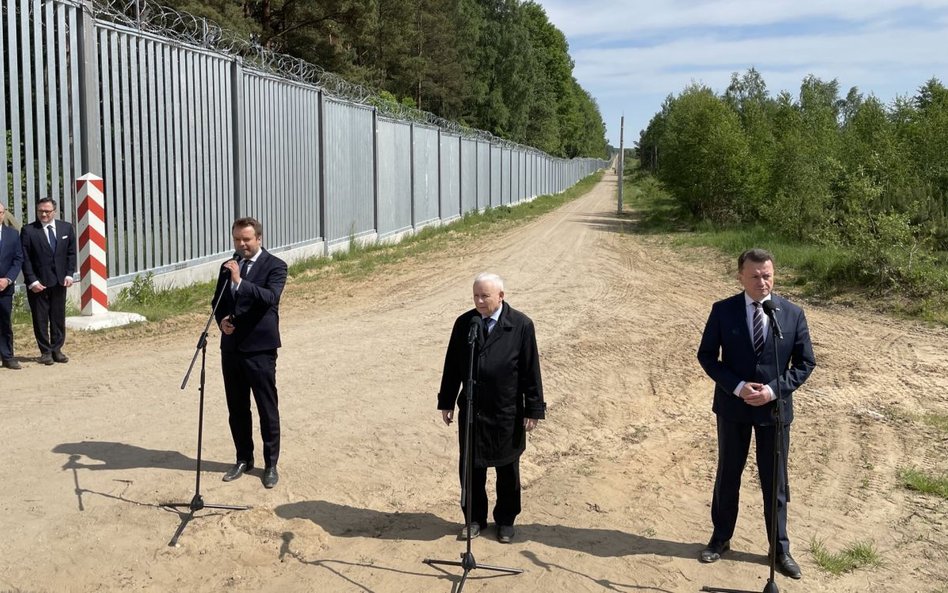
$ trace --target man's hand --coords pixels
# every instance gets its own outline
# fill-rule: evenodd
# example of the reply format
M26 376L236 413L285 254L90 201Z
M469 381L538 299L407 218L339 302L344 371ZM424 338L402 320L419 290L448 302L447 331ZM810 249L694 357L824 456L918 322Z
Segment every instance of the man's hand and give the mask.
M442 415L442 419L445 424L448 425L452 424L454 415L454 410L441 410Z
M63 283L64 287L68 288L72 286L74 282L72 278L73 277L66 277Z
M0 278L0 291L6 290L6 288L10 285L10 281L7 277L4 277Z
M37 282L30 287L30 290L35 293L39 293L45 290L47 288L41 283Z
M757 407L764 405L772 401L772 394L765 384L748 382L742 387L740 396L744 401L750 405Z
M230 272L231 282L238 283L240 279L240 268L236 260L231 259L224 263L223 267Z
M538 419L530 418L524 418L524 427L527 432L532 431L537 425L539 421Z
M223 319L220 325L221 331L227 335L231 335L235 330L235 326L233 323L232 316L228 316Z

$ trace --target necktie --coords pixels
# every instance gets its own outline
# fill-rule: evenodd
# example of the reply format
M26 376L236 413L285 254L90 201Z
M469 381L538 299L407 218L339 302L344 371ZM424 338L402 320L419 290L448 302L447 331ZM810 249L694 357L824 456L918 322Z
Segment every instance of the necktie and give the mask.
M489 335L492 325L494 320L489 317L483 319L483 329L484 335L485 341Z
M55 232L53 226L54 225L47 225L47 233L50 246L53 252L55 252L57 244L57 240L55 236Z
M753 316L753 340L755 352L758 356L762 353L764 346L763 321L763 316L760 303L756 302L753 302L754 311Z
M245 278L249 270L251 261L246 259L242 261L240 268L240 277Z

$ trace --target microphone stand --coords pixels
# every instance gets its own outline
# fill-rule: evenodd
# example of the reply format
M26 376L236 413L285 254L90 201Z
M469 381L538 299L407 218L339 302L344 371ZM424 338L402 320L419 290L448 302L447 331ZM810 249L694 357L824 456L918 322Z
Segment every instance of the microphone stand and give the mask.
M780 471L782 452L784 448L785 436L785 430L783 414L783 404L781 400L780 371L778 354L778 336L779 328L773 316L768 312L771 321L770 335L773 349L774 363L777 373L775 406L773 413L775 420L775 437L773 457L773 469L772 482L769 544L770 548L769 559L769 577L762 593L779 593L779 589L775 581L776 562L778 494L781 484L781 476L786 474ZM720 593L754 593L750 591L704 586L700 591Z
M472 484L472 471L473 459L472 436L474 424L473 402L474 398L474 358L475 346L480 328L480 321L475 321L472 325L468 338L469 346L469 363L465 391L467 395L466 410L466 421L463 452L463 477L462 498L465 503L466 551L460 554L461 561L426 559L422 562L429 565L442 565L459 566L463 568L463 573L460 581L454 593L461 593L470 571L479 568L509 574L519 574L524 571L520 569L478 564L472 554L471 515L473 503Z
M205 390L206 366L206 353L208 330L225 291L229 289L229 282L225 281L216 295L212 310L197 344L195 352L181 385L183 391L186 387L198 355L201 354L201 363L199 385L199 408L195 492L190 502L174 502L164 503L158 506L176 508L186 507L189 511L182 515L181 522L168 545L174 547L180 536L196 512L206 508L230 510L248 510L249 506L222 505L205 503L200 491Z

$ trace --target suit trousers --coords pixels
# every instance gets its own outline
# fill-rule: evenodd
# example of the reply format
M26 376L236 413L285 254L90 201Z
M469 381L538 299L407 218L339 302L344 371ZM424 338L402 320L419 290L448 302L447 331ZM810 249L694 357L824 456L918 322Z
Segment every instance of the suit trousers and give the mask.
M65 341L65 333L66 287L61 286L50 286L38 293L27 290L28 303L31 310L34 335L41 354L45 354L61 350Z
M509 464L496 467L496 481L497 501L493 511L494 522L498 525L513 525L517 516L521 511L521 489L519 463L519 458ZM472 467L472 507L470 517L472 523L477 523L482 527L486 527L487 523L488 499L486 490L487 468ZM464 468L463 461L460 465L460 475L463 495ZM466 513L466 497L462 497L461 511Z
M765 524L767 531L769 545L772 523L771 496L773 491L774 457L776 426L772 425L763 426L724 420L719 415L717 419L718 463L711 510L713 528L712 541L720 543L730 540L733 534L738 516L741 479L748 455L752 429L755 435L756 459L764 505ZM784 426L784 446L780 458L780 487L777 494L777 554L790 553L790 546L787 531L787 504L790 500L787 469L787 455L789 450L790 426Z
M13 346L13 336L12 317L13 295L11 290L11 294L0 296L0 359L5 360L13 357L14 353Z
M260 418L260 429L263 445L263 452L265 468L277 466L280 450L280 424L276 383L276 349L258 352L222 351L222 369L229 416L229 423L236 451L236 461L244 461L252 464L254 460L253 430L250 397L252 392Z

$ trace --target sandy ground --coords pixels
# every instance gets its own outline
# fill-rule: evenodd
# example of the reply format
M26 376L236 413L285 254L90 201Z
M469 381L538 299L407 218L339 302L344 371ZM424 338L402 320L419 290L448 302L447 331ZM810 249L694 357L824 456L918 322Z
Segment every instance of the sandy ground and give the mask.
M461 570L426 566L424 558L459 559L455 428L442 425L435 400L448 331L455 316L470 307L470 283L477 271L494 270L507 279L507 301L536 320L548 410L523 456L524 508L513 545L496 543L493 528L473 544L477 562L525 569L512 577L475 569L464 591L639 591L684 592L710 585L761 591L767 575L761 498L753 469L748 467L733 553L713 566L695 560L710 532L709 506L715 462L711 386L694 357L710 304L737 291L731 259L675 249L668 237L639 235L614 214L615 176L607 177L588 195L513 231L387 268L362 281L295 282L287 287L282 308L284 345L277 365L284 433L280 485L264 490L259 471L226 485L219 478L233 460L214 333L208 359L202 492L207 503L252 505L244 511L204 509L187 525L176 548L168 545L181 517L160 503L191 500L195 487L198 377L179 390L205 316L94 335L69 335L70 364L39 367L27 336L18 337L25 370L0 372L0 426L9 450L0 487L0 591L210 591L447 592L456 588ZM799 394L792 435L790 533L804 580L777 579L782 591L948 592L948 501L901 489L896 472L905 466L947 472L946 437L919 420L924 413L948 414L948 331L840 307L805 303L819 366ZM834 552L857 541L873 542L885 565L834 578L817 569L808 547L815 538Z

